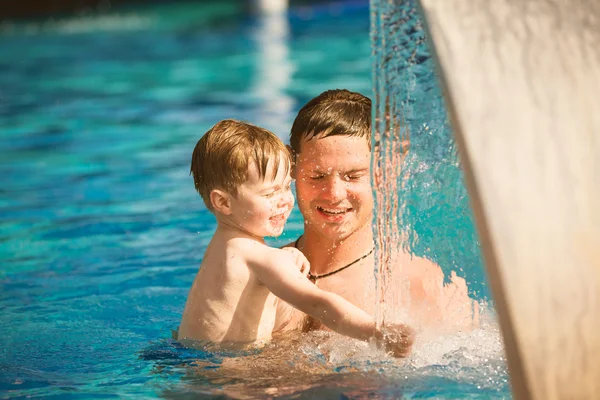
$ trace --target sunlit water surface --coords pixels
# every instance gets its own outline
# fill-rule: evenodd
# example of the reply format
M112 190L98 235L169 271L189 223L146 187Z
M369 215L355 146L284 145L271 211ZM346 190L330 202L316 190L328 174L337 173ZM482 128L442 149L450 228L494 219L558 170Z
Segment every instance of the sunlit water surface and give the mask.
M360 2L329 6L294 8L288 20L256 20L230 4L187 4L135 9L103 10L74 18L0 25L0 208L0 397L54 396L61 397L186 397L401 398L501 398L510 397L500 337L492 314L483 318L482 328L470 333L417 342L412 358L401 362L385 356L371 345L320 332L286 337L261 349L236 354L185 349L171 339L171 330L177 327L187 293L216 223L195 192L188 172L191 152L200 135L220 119L233 117L262 125L286 139L297 109L325 89L344 88L372 95L368 5ZM438 147L417 146L408 163L415 168L410 198L405 198L406 226L411 228L411 251L437 261L448 274L452 269L468 279L473 296L484 301L488 296L457 159L442 157L452 146L444 143L441 157ZM296 208L282 237L270 241L274 246L297 238L303 226ZM443 106L433 96L430 109L443 116ZM414 83L415 93L426 84L429 74ZM438 128L448 135L444 120Z

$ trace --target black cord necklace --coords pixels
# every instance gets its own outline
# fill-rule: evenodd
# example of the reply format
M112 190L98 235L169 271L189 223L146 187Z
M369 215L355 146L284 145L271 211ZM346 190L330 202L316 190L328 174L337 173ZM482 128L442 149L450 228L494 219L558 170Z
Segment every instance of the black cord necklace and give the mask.
M327 273L321 274L313 274L310 272L308 273L308 277L311 282L316 283L317 280L333 275L341 271L346 269L364 259L373 253L375 246L369 251L369 252L353 261L348 264L333 271ZM298 249L298 241L303 236L300 236L294 244L294 248Z

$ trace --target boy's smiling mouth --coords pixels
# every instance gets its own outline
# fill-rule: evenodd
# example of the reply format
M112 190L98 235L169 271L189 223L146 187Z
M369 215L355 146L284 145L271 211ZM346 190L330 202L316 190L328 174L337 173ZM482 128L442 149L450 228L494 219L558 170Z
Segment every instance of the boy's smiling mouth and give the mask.
M280 224L285 222L287 218L287 213L284 212L270 217L269 220L274 223L276 224Z

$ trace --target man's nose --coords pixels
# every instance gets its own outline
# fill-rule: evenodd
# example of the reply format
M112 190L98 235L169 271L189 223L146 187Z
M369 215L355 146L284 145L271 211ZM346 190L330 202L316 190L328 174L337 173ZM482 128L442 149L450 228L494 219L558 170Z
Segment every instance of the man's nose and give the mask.
M332 176L327 181L323 188L323 196L328 200L332 202L336 202L341 200L346 197L346 184L343 180L336 176Z

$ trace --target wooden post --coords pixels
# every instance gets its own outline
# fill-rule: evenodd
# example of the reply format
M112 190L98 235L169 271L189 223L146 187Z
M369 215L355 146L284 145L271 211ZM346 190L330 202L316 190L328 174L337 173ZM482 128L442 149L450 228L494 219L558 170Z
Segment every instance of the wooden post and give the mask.
M487 270L505 342L513 390L516 399L569 400L600 398L600 0L420 0L437 61L475 213Z

